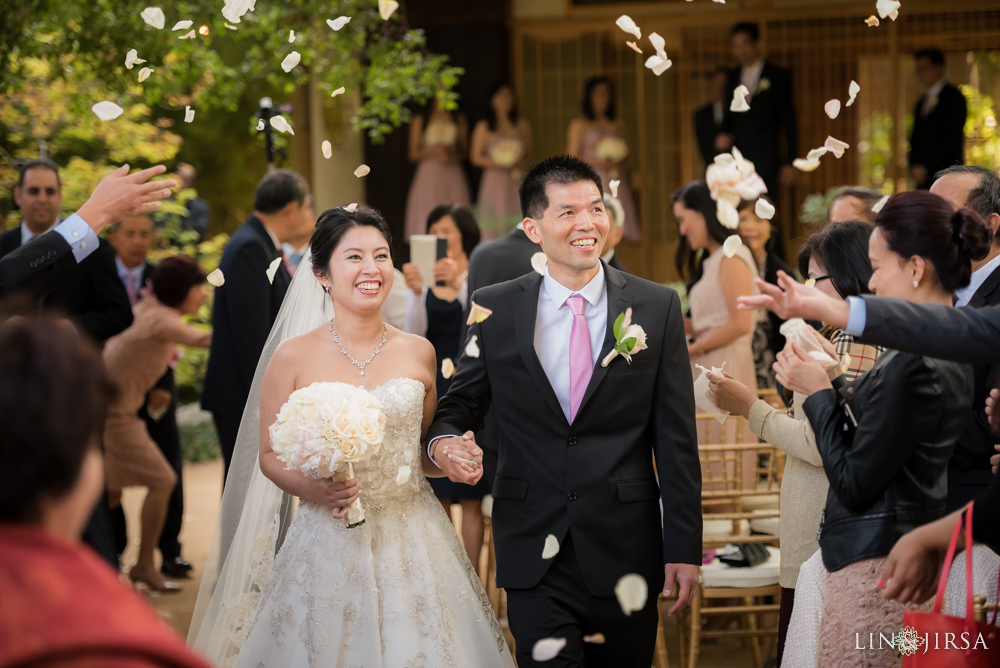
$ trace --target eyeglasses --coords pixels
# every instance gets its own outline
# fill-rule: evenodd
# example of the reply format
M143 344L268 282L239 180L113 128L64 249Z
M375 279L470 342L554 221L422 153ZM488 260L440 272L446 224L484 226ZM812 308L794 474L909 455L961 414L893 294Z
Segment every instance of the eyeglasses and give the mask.
M833 278L829 275L822 275L812 279L814 284L815 283L823 280L827 280Z
M56 195L58 191L56 188L48 187L44 189L37 187L29 187L25 189L27 194L33 196L37 196L43 192L47 196L52 197Z

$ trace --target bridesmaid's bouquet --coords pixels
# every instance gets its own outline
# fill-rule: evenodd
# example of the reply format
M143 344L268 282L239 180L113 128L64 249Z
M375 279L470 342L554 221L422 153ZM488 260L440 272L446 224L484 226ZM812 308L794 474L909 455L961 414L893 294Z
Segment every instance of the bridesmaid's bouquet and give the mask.
M489 156L491 160L499 166L505 168L510 168L517 164L523 157L523 145L521 141L517 139L508 138L497 141L489 151Z
M604 160L615 163L621 163L628 157L629 153L628 146L624 139L612 136L608 136L600 140L596 147L595 151L598 158Z
M288 470L296 470L316 478L330 478L341 474L345 479L354 478L353 463L367 461L378 452L384 438L386 419L379 401L365 389L342 383L322 382L294 391L278 413L276 422L269 428L272 449ZM359 498L348 509L347 519L348 527L352 528L364 523L364 512Z
M429 124L426 129L425 138L425 144L428 146L434 146L438 145L448 147L456 143L458 129L454 123L436 121Z

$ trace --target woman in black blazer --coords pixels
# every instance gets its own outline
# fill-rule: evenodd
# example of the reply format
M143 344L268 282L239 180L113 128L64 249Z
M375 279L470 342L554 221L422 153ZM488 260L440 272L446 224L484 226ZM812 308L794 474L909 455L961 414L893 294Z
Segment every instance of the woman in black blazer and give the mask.
M942 517L945 509L947 464L970 411L973 391L970 366L891 350L881 356L873 369L849 384L838 374L824 372L819 363L797 345L790 342L775 364L776 377L784 386L810 396L802 405L813 428L830 486L819 537L820 549L826 571L819 643L819 663L824 666L857 666L856 632L866 639L869 633L892 633L900 627L904 606L883 597L879 591L885 559L897 540L908 531ZM876 294L901 298L917 303L951 304L954 291L969 283L972 260L986 256L992 236L976 215L965 208L954 214L946 200L919 190L895 196L879 214L868 248L874 271L869 286ZM871 650L864 665L891 666L899 664L897 653Z

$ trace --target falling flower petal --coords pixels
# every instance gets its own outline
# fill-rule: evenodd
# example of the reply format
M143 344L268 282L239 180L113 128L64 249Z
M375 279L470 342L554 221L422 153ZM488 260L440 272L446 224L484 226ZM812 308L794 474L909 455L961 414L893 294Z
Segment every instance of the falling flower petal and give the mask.
M399 3L395 0L378 0L378 6L380 15L383 21L387 21L399 7Z
M138 58L136 49L132 49L127 52L126 58L125 65L127 69L131 70L135 64L141 64L147 62L146 60Z
M542 558L546 560L554 558L559 553L560 547L558 539L552 534L548 534L546 537L542 554Z
M265 127L265 123L263 119L259 119L256 128L257 131L264 131Z
M239 29L235 26L231 25L227 23L224 23L224 27L231 30L235 31Z
M351 21L351 17L346 16L342 16L335 19L329 19L325 22L329 25L329 27L335 31L338 31Z
M723 252L727 258L731 258L735 256L739 248L743 245L741 237L738 235L730 235L725 241L723 245Z
M282 257L277 257L271 262L266 271L266 273L269 283L273 283L274 278L277 271L282 262Z
M351 213L354 213L357 209L358 204L356 203L350 203L345 207L345 210Z
M622 30L627 33L634 35L637 39L641 39L641 30L630 17L626 15L621 15L616 21L616 25Z
M876 203L876 204L872 206L872 212L878 214L883 208L888 201L890 196L885 196Z
M817 161L824 155L829 152L829 148L828 149L826 146L813 149L807 154L807 160L812 161Z
M371 170L369 166L365 164L361 164L361 165L357 167L354 171L354 175L359 178L363 177L370 173Z
M189 123L193 122L195 115L195 110L190 108L187 104L185 107L185 115L184 122Z
M217 268L210 273L209 273L206 279L208 283L216 287L221 287L225 281L223 273L220 269Z
M196 36L196 32L193 30L192 30L184 35L178 37L178 39L194 39Z
M161 8L157 7L147 7L141 12L140 16L146 24L158 29L163 29L165 24L165 16Z
M330 159L332 156L332 146L329 140L324 140L321 145L322 153L325 159Z
M293 43L295 39L295 31L290 29L289 34L289 43Z
M286 119L282 116L278 115L279 116L273 116L268 120L273 128L281 132L285 132L294 135L294 132Z
M617 198L617 192L620 185L620 180L614 179L609 182L609 188L611 192L613 198Z
M239 23L242 16L249 11L254 11L256 0L227 0L222 10L223 16L229 21L233 23Z
M622 610L625 614L630 616L632 612L642 610L645 606L648 594L648 586L645 580L642 576L635 574L627 574L618 581L615 587L615 593Z
M841 103L839 99L831 99L824 105L824 109L826 113L830 119L835 119L839 115L841 108Z
M282 69L287 73L294 69L299 64L301 57L297 51L291 51L283 60L281 64Z
M770 220L772 219L775 213L775 207L770 202L760 197L756 202L755 207L755 212L757 216L763 219Z
M547 258L544 252L535 252L530 260L533 270L544 276L546 271L547 263Z
M485 517L492 517L493 498L491 494L488 494L483 497L482 504L482 511Z
M876 27L880 25L879 19L875 15L871 15L865 22L869 27Z
M332 92L331 97L335 97L342 94L346 92L346 88L344 87L340 87Z
M900 8L901 4L898 0L878 0L876 6L876 10L880 18L884 19L884 18L889 17L895 20L895 18L890 16L891 14L895 12Z
M722 225L730 229L737 229L739 222L739 215L738 210L731 202L726 199L720 198L717 202L717 218Z
M405 465L399 467L395 481L397 485L402 485L406 484L409 480L411 476L411 471L410 467Z
M478 335L472 335L470 339L465 348L465 355L469 357L476 358L480 358L480 349L477 343Z
M734 91L733 98L729 109L734 112L743 112L748 111L750 107L745 98L750 93L746 86L741 84Z
M145 81L154 71L153 69L148 67L144 67L139 71L138 76L138 80L140 83Z
M601 633L597 633L590 635L584 636L583 641L587 643L596 644L605 644L606 640L605 636Z
M186 30L190 28L193 24L193 21L189 20L178 21L172 28L171 31Z
M641 54L644 52L637 46L636 42L626 41L626 45L631 48L631 49L637 53Z
M895 21L898 17L898 10L893 10L895 11L890 12L888 16L893 21Z
M545 638L536 642L532 650L532 660L542 662L548 661L556 657L567 644L566 638Z
M443 378L447 380L451 378L454 374L455 370L455 366L453 362L450 358L445 358L441 364L441 373Z
M831 136L828 136L825 142L824 146L839 159L843 156L845 151L850 148L848 143L839 140Z
M667 59L665 49L665 42L664 38L654 31L648 36L649 42L653 45L656 55L665 60Z
M118 105L109 101L103 101L93 105L92 110L98 117L100 120L105 121L112 120L122 115L124 110Z
M474 301L472 301L467 321L467 325L470 326L476 323L481 323L492 315L492 310L479 305Z
M857 82L852 80L849 86L849 98L845 106L850 107L854 102L858 93L861 91L860 87Z
M672 61L668 59L663 59L656 55L648 57L645 63L645 67L653 71L655 75L659 76L672 66Z
M792 165L797 169L804 172L810 172L816 170L820 164L818 160L812 161L800 158L793 159Z

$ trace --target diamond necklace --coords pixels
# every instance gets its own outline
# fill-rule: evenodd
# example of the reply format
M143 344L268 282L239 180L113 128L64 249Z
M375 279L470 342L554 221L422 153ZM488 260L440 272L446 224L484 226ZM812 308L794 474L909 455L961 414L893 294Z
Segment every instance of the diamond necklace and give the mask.
M335 342L339 346L342 353L351 363L360 369L360 375L365 376L365 367L371 363L380 352L383 345L385 344L387 336L387 326L383 323L383 335L381 341L378 345L375 350L369 358L363 362L360 362L351 356L340 341L336 331L333 328L333 319L331 319L329 326L329 330L332 334Z

